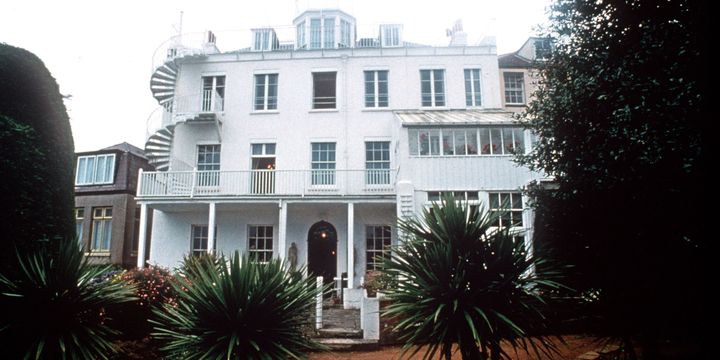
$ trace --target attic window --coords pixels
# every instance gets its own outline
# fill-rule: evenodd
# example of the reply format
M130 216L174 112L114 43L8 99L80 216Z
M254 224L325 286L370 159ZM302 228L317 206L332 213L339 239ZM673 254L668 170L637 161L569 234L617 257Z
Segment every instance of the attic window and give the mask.
M112 184L113 183L115 166L115 154L104 154L102 155L82 156L78 157L77 162L75 185Z

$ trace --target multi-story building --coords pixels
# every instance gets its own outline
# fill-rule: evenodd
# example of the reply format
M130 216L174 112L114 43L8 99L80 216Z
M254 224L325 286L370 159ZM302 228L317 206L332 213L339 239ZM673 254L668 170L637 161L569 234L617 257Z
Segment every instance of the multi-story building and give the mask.
M209 33L194 45L189 37L175 38L163 51L151 80L152 93L162 106L156 113L158 126L150 132L145 153L159 171L141 173L138 200L142 207L141 228L150 212L154 212L152 227L153 240L149 249L150 263L173 267L188 253L244 251L260 262L276 256L330 279L345 273L351 288L358 286L365 272L377 267L377 256L387 254L388 245L397 243L396 218L419 213L444 192L452 192L470 204L482 204L496 211L502 202L511 207L498 225L529 228L532 216L520 190L539 175L513 163L512 154L527 151L530 137L504 108L496 48L493 38L471 45L459 25L454 28L449 46L426 46L404 41L402 25L381 24L376 38L356 38L356 19L340 10L307 10L294 19L296 39L284 43L272 28L252 29L250 47L220 52L215 34Z
M123 143L95 151L76 153L75 202L76 236L86 254L92 263L110 263L132 268L138 263L137 257L140 223L140 208L135 199L137 188L139 169L150 170L154 169L148 162L142 150L128 143ZM145 234L145 241L149 241L149 234Z

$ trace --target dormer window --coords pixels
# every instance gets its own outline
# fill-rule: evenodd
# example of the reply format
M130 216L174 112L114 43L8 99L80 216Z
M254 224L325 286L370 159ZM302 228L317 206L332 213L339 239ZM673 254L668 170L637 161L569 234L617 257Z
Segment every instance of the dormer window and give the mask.
M253 29L253 51L270 51L276 49L278 46L278 42L274 29L265 28L263 29Z
M305 20L297 25L297 35L296 33L297 46L298 50L306 47L305 31Z
M402 25L394 24L390 25L381 25L380 31L381 43L382 47L398 47L402 45Z
M115 154L101 154L103 155L79 156L77 162L75 185L112 184L114 180L115 160Z
M296 28L296 49L326 49L349 48L354 46L355 32L355 19L350 15L342 11L334 9L307 10L294 19L293 23Z
M537 39L534 41L535 53L535 58L538 60L545 60L549 59L552 50L551 47L551 43L550 39Z

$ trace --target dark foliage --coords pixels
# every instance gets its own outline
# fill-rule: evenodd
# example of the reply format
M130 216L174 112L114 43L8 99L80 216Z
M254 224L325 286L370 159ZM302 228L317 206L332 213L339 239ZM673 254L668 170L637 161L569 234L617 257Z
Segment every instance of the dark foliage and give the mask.
M556 281L563 275L558 271L553 271L546 261L527 252L523 238L518 233L505 229L495 230L490 228L498 215L464 206L451 197L442 199L442 204L434 204L431 212L426 210L420 219L400 220L399 227L408 237L403 244L393 250L391 258L384 263L384 271L398 279L398 287L388 289L388 297L392 301L382 315L389 317L399 316L399 321L393 327L400 335L400 340L405 342L405 351L415 346L415 353L421 350L420 346L428 345L423 358L433 358L437 355L450 359L452 345L456 343L464 359L497 359L510 357L499 344L506 339L515 350L529 352L538 357L552 354L556 347L544 336L548 322L545 314L550 295L567 289ZM537 274L532 270L536 266L544 266L545 271Z
M194 276L186 278L186 283L174 283L178 296L178 306L165 305L163 309L155 311L157 318L154 336L166 344L162 349L170 356L185 359L280 359L303 358L305 351L322 348L305 336L301 329L312 319L308 316L314 308L316 295L315 278L302 279L302 272L288 271L277 258L265 264L253 262L247 257L240 257L237 251L229 262L222 257L218 258L227 266L216 267L217 259L207 256L185 264L194 268L185 270Z
M25 50L0 43L0 142L3 152L0 162L0 204L0 226L3 230L3 239L8 249L15 245L22 251L41 239L50 239L54 236L70 239L74 237L74 225L72 217L73 200L74 150L69 120L56 82L39 58ZM2 251L0 255L1 265L9 264L14 256L13 251Z
M18 270L9 275L0 274L0 342L3 346L3 359L105 359L115 351L109 339L118 333L106 325L105 311L118 305L132 300L132 288L125 284L108 281L95 281L110 270L110 266L106 267L90 266L75 242L71 240L62 240L30 254L17 254L14 264Z
M534 191L539 200L535 241L552 245L559 257L573 263L577 270L571 284L580 290L598 295L586 314L598 333L641 341L646 358L654 358L657 342L668 339L702 339L701 323L707 310L704 292L709 239L707 208L708 204L702 127L707 120L703 115L701 40L702 2L688 0L658 1L631 1L557 0L552 7L549 35L557 40L551 59L541 68L542 82L524 117L525 123L539 135L539 142L531 155L522 158L522 163L555 176L557 188L549 191L538 188Z

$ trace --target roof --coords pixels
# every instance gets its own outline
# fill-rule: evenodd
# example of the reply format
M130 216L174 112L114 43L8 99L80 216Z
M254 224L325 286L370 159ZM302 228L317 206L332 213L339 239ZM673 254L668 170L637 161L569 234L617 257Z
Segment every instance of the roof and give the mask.
M112 150L120 150L126 152L128 152L140 157L145 158L145 154L143 150L133 145L126 142L121 143L101 149L99 150L101 151Z
M437 125L496 125L517 124L517 120L513 118L513 113L499 110L429 110L425 111L421 110L394 111L395 116L400 120L402 126Z
M499 68L529 68L534 66L532 61L521 56L517 54L517 52L507 54L499 55L498 58L498 64Z

